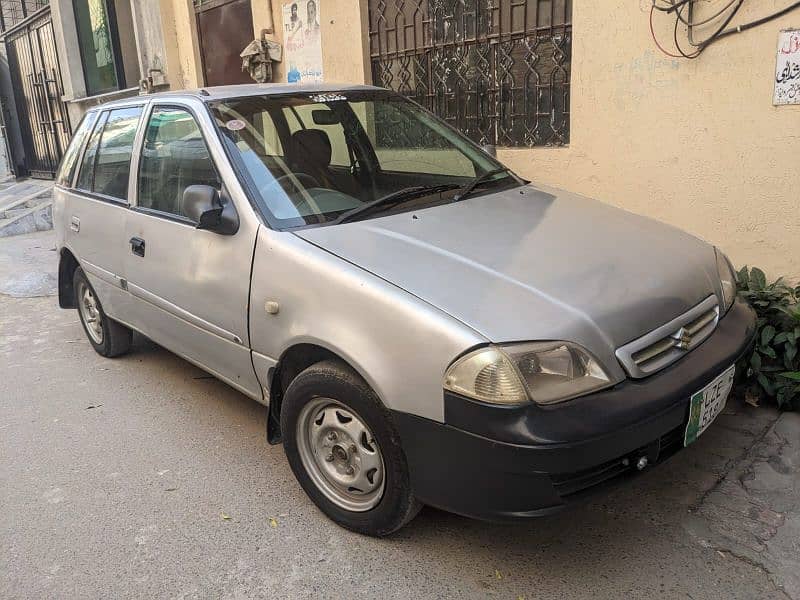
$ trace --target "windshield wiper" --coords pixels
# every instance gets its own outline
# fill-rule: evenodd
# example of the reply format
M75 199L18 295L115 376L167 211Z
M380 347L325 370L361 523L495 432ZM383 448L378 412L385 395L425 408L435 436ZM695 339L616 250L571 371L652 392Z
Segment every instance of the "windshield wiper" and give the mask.
M459 201L464 199L470 195L474 191L476 187L485 182L494 176L503 173L510 173L510 169L506 167L502 167L488 171L476 177L459 191L453 198L453 202Z
M338 224L351 221L359 216L376 208L396 205L414 198L426 195L443 192L460 187L455 184L439 184L441 185L423 186L415 186L402 189L381 197L345 212L331 222L331 224Z

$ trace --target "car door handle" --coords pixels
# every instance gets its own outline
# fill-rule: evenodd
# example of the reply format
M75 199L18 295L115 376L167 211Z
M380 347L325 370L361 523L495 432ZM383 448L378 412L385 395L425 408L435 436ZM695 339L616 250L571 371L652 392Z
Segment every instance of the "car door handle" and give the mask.
M73 216L71 217L70 228L71 230L76 233L80 231L80 220L77 216Z
M145 240L137 237L130 238L131 249L132 253L138 256L143 257L145 256Z

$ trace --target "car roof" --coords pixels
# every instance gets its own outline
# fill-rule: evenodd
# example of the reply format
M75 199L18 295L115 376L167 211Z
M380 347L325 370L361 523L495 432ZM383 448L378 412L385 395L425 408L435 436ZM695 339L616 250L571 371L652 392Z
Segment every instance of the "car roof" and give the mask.
M165 98L178 99L195 98L205 102L246 96L312 93L358 91L379 91L384 89L378 87L365 85L328 83L312 84L266 83L262 84L250 84L219 86L213 86L195 89L156 93L124 98L104 103L89 109L93 111L136 104Z

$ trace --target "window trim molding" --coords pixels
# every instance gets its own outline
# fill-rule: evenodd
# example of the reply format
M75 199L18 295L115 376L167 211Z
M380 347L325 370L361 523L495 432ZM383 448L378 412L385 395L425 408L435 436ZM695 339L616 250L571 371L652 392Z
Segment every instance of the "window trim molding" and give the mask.
M186 217L147 207L141 207L137 205L130 205L129 207L132 211L146 215L159 218L181 224L189 226L195 229L197 228L197 223Z

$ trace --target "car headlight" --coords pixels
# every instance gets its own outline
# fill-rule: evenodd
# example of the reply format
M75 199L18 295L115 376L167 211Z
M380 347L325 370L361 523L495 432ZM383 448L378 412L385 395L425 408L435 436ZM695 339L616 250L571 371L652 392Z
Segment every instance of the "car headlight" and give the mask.
M720 250L715 248L716 259L716 263L720 280L723 297L724 311L727 311L732 305L736 296L737 286L736 275L729 260Z
M570 399L610 386L611 380L598 361L584 349L573 343L561 341L554 341L486 347L473 351L456 360L445 372L444 389L484 402L505 405L518 405L533 401L539 404L550 404Z

